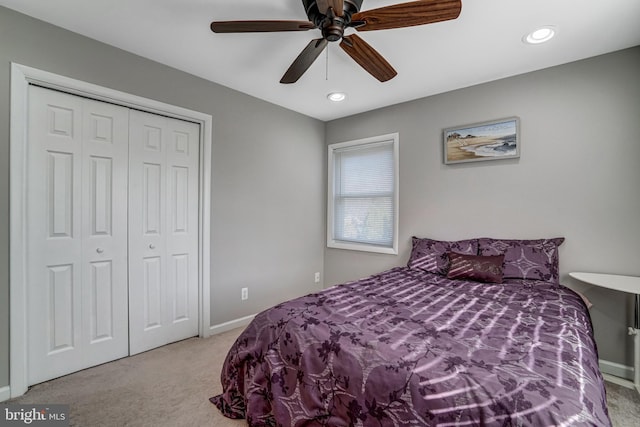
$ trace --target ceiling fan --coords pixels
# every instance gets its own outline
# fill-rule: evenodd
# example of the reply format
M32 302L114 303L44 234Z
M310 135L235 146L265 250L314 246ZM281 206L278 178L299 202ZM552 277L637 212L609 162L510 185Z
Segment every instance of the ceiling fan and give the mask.
M428 24L457 18L461 11L461 0L421 0L398 4L360 12L363 0L302 0L309 21L275 20L215 21L211 23L211 30L216 33L268 32L321 30L322 38L314 39L307 45L285 73L280 82L284 84L294 83L303 75L329 43L341 40L340 47L363 68L381 82L387 81L398 75L392 66L372 47L356 34L344 35L345 29L352 28L358 31L383 30Z

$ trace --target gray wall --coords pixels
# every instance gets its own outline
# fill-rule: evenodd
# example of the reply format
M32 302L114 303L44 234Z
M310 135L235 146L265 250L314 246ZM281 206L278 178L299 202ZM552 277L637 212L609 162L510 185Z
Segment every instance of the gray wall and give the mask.
M400 193L399 256L393 256L325 248L325 284L329 285L364 276L395 266L406 265L410 252L411 235L447 240L485 236L513 238L567 237L560 250L561 281L585 293L595 305L591 312L601 359L632 366L632 341L625 333L631 314L629 297L615 291L582 286L566 275L572 271L615 273L640 276L640 54L640 46L607 55L438 95L327 123L327 144L394 132L400 134ZM442 128L516 115L521 118L521 159L454 165L443 165Z
M213 115L212 204L211 324L215 325L251 314L282 301L320 288L313 280L314 272L323 270L324 224L324 195L323 164L319 161L324 152L324 123L75 34L0 7L0 387L8 384L9 370L9 205L9 145L10 63L15 62L47 71ZM240 302L240 287L249 287L249 301Z

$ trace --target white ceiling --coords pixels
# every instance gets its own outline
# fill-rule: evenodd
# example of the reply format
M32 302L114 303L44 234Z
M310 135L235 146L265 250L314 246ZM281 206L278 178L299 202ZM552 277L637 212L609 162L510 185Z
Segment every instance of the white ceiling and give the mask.
M320 37L319 30L300 32L233 34L213 34L209 28L210 21L268 19L307 20L300 0L1 0L0 4L31 16L276 104L325 121L406 101L640 45L640 0L462 0L462 11L459 19L423 26L390 30L363 32L359 34L391 63L398 72L398 76L386 83L380 83L363 70L334 43L330 44L327 56L324 52L296 84L280 85L279 80L291 63L311 39ZM524 34L542 25L554 25L558 33L553 40L544 45L528 45L521 42ZM362 11L404 2L403 0L364 0ZM345 91L348 99L337 105L326 99L326 94L333 91Z

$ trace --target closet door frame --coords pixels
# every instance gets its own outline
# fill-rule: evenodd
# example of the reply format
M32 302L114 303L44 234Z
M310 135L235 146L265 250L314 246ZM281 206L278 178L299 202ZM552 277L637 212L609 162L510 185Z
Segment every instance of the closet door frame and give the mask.
M31 84L126 107L196 123L200 126L199 197L198 289L199 307L198 329L200 338L210 336L210 259L211 237L211 168L212 116L199 112L114 90L19 64L11 63L10 171L10 310L10 394L12 398L24 394L28 388L27 310L26 273L26 199L27 183L26 179L28 107L28 91Z

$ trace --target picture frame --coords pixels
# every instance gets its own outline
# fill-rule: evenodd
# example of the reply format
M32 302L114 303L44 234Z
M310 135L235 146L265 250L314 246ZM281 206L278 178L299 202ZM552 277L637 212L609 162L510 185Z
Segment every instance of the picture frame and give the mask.
M516 116L505 118L443 129L444 164L452 164L481 161L519 158L521 145L519 129L520 129L520 119Z

